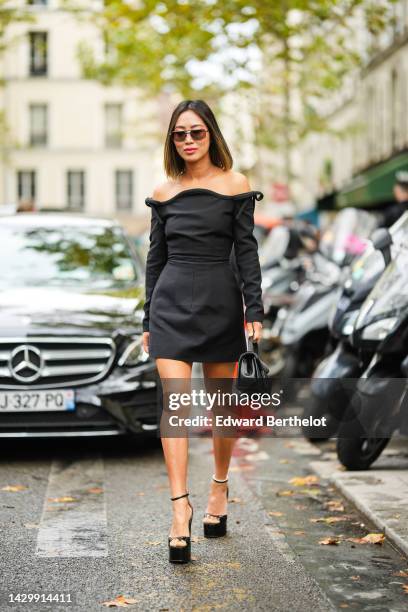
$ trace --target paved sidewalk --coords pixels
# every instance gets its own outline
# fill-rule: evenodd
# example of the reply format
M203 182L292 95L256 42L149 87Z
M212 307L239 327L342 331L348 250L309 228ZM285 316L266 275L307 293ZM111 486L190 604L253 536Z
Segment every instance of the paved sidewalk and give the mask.
M337 459L334 440L323 445L318 459L310 462L311 467L319 476L327 479L331 482L365 515L393 542L406 554L408 554L408 438L396 438L373 465L371 469L364 471L346 471Z

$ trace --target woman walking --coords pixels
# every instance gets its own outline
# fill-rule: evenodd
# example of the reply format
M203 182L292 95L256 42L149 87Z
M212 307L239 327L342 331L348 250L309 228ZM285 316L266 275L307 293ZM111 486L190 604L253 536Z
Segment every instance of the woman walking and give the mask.
M149 249L146 262L146 295L143 324L143 347L155 359L160 379L191 380L192 362L201 362L206 384L217 378L232 379L236 363L241 353L247 350L244 322L253 341L258 342L261 338L264 314L261 289L261 275L256 238L253 234L255 201L264 198L260 191L251 191L247 177L232 170L233 160L210 106L201 100L186 100L177 105L171 117L164 148L164 165L169 181L157 187L145 201L152 211ZM170 562L188 562L191 557L191 526L193 510L188 498L187 483L188 437L161 437L170 486L173 516L168 542ZM203 525L205 537L218 537L226 534L228 491L228 472L235 438L213 436L214 468ZM243 297L230 264L231 247L234 247L237 266L243 281Z

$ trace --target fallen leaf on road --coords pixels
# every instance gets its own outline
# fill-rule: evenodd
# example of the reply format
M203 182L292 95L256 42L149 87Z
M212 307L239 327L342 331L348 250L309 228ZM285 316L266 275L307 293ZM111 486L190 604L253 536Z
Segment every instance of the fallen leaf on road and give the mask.
M378 544L382 544L385 540L385 535L382 533L370 533L368 534L362 538L363 540L369 543Z
M12 492L16 492L28 489L28 487L23 485L7 485L3 487L2 486L1 490L6 491Z
M345 510L344 506L342 502L338 500L331 500L324 503L324 507L329 510L331 511L340 512L344 512Z
M90 493L98 494L103 492L104 490L103 488L99 487L93 487L89 489L88 488L87 492Z
M330 524L347 520L346 519L346 517L334 516L332 517L327 517L313 518L309 519L312 523L323 522L329 524Z
M408 584L404 585L402 585L402 587L405 593L408 594Z
M146 541L145 543L150 546L156 546L161 544L161 541Z
M102 602L102 606L103 605L107 607L126 607L133 604L137 603L138 600L121 595L119 596L118 596L113 600Z
M340 541L338 537L332 536L330 536L319 541L319 544L324 545L338 545Z
M142 491L134 493L139 496L143 496L146 494Z
M269 517L270 516L274 516L277 517L284 516L284 513L277 511L272 511L268 512Z
M406 577L408 578L408 571L404 570L400 570L397 572L395 572L392 574L393 576Z
M298 504L294 506L296 510L301 511L305 510L307 507L307 506L302 504Z
M381 533L370 533L365 536L360 538L347 538L348 541L351 541L360 544L364 544L368 543L382 545L385 540L385 535Z
M243 503L243 500L241 498L235 497L236 498L232 498L227 501L230 503Z
M294 477L287 481L295 486L305 486L313 484L318 483L318 477L315 475L307 475L309 476L301 477Z
M316 488L306 488L300 490L300 493L304 493L302 494L313 496L322 494L322 492L320 489Z
M294 462L288 459L280 459L279 462L281 464L287 464L292 463Z
M305 532L303 531L294 531L294 535L305 535Z
M48 498L48 501L55 502L71 502L78 501L78 499L74 497L70 496L61 496L63 497Z
M277 491L276 495L279 496L291 496L295 494L295 491L291 490L279 490L281 491Z
M39 528L39 524L33 523L25 523L24 526L28 529L30 529Z
M295 445L293 442L285 442L284 445L284 447L288 448L292 448L296 446Z
M355 581L360 580L360 576L358 575L354 576L351 576L351 579Z

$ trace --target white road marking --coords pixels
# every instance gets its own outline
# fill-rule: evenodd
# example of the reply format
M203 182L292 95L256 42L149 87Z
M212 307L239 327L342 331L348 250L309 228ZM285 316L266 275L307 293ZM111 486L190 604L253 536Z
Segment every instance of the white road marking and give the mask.
M36 555L43 557L104 557L108 555L107 538L107 518L104 485L104 466L102 457L96 454L72 457L68 460L54 460L51 466L46 494L37 540Z

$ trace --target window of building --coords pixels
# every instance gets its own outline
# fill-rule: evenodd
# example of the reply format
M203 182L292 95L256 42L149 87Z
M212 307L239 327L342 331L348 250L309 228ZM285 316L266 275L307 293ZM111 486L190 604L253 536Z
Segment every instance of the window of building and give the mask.
M29 32L30 54L30 66L29 68L31 76L43 76L47 74L48 66L47 57L48 59L48 36L46 32Z
M32 170L17 171L17 198L18 202L25 200L29 200L36 201L36 172Z
M71 209L75 209L82 210L85 205L85 172L81 170L69 170L67 173L67 207Z
M122 121L123 109L122 104L105 104L105 145L108 147L120 147L122 144Z
M46 146L48 141L48 109L46 104L33 104L29 106L30 122L30 146Z
M45 6L48 4L48 0L28 0L28 5L33 6Z
M117 170L115 173L115 194L116 208L119 210L131 210L133 206L133 174L132 170Z

